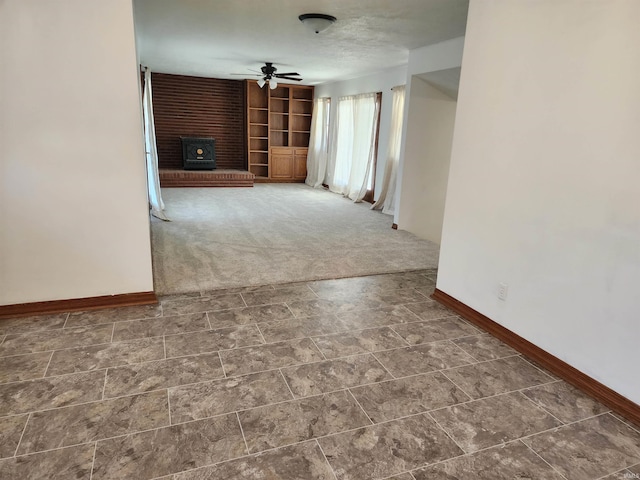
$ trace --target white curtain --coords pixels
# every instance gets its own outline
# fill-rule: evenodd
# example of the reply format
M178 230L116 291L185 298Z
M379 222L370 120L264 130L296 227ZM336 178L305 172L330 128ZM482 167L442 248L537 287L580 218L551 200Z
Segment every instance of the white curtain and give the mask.
M144 82L143 103L144 130L147 173L148 196L150 207L150 211L152 215L162 220L169 221L164 212L165 207L161 195L159 176L158 161L154 121L152 99L151 72L145 68Z
M370 93L353 96L341 97L338 102L337 115L334 125L331 153L334 166L333 174L329 186L330 190L347 196L355 202L360 202L366 193L375 155L375 150L379 104L376 93Z
M372 205L371 209L382 209L382 212L388 214L394 214L395 208L395 197L397 173L401 148L401 142L405 96L405 85L397 86L392 89L393 93L391 119L390 134L384 176L380 195L377 201Z
M307 159L307 177L305 181L306 184L315 188L322 186L326 175L327 161L329 150L329 128L330 98L320 98L315 100L314 104L310 135L309 147Z

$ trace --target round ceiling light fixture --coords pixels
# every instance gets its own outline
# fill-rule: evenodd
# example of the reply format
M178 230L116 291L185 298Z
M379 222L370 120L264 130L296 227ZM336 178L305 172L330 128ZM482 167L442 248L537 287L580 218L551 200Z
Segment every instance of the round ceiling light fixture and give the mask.
M310 13L308 14L303 14L298 17L300 21L311 29L317 34L327 29L336 21L336 17L330 15L315 13Z

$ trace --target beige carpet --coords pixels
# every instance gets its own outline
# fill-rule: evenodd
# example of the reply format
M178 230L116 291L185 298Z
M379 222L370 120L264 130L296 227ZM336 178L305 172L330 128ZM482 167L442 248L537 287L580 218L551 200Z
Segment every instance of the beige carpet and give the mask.
M272 284L393 272L437 267L438 246L404 231L391 230L392 217L369 209L369 203L355 204L340 196L324 190L313 189L303 184L257 184L252 188L169 188L162 191L167 213L173 222L152 221L152 242L155 290L158 295L256 285Z

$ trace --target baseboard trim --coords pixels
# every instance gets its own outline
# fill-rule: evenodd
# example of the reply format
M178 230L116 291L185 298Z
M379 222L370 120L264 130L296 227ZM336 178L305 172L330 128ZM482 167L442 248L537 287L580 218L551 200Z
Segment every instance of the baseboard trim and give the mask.
M510 346L538 363L551 372L594 398L629 420L637 426L640 426L640 406L606 386L511 331L439 289L435 289L431 297L438 302L452 310L465 319L476 325Z
M38 315L60 313L75 311L83 311L117 307L158 304L158 300L154 292L140 292L123 294L91 297L61 300L5 305L0 306L0 319Z

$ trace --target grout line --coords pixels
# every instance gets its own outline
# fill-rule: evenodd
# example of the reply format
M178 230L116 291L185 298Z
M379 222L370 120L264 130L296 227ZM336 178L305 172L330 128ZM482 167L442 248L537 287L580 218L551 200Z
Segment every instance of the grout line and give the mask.
M292 399L296 399L296 397L292 390L283 373L281 368L278 369L278 370L282 377L288 389L292 396ZM300 397L303 398L305 397Z
M466 395L473 401L477 400L479 399L476 399L457 384L446 374L444 370L439 370L439 372L443 375L456 387ZM482 397L480 398L490 398L497 395L492 395L494 396ZM465 403L469 403L467 402L462 402Z
M387 327L392 331L392 332L404 341L404 344L405 342L407 346L413 346L408 341L393 328L395 325Z
M62 329L65 329L66 327L66 325L70 317L70 312L69 312L65 315L67 315L63 324Z
M97 440L94 444L94 449L92 461L92 464L90 472L90 476L89 480L92 480L93 473L95 465L95 460L97 449L97 442L98 444Z
M328 460L328 459L323 449L318 440L318 438L314 439L320 450L324 459L329 467L329 468L333 475L335 480L337 480L337 476L333 468L333 467Z
M162 335L163 348L164 356L164 360L167 360L167 356L166 341L166 335ZM143 363L145 362L140 362Z
M547 461L531 447L525 443L520 440L522 439L518 439L519 442L524 445L528 449L535 455L539 458L555 472L559 475L562 479L567 480L567 479L563 474Z
M18 452L20 446L25 432L26 432L27 426L31 417L32 413L28 413L26 421L19 439L19 441L14 452L13 457L17 456Z
M309 338L315 347L320 353L322 356L324 360L329 360L324 353L318 346L315 341L312 337L306 337ZM330 360L334 360L333 358Z
M42 377L39 378L46 378L47 375L46 374L49 369L55 351L52 351L48 362L45 369Z
M371 425L374 425L375 423L368 414L357 399L353 393L350 389L351 388L347 388L346 390L351 396L362 411L366 417L371 423Z
M391 379L396 379L399 377L397 377L390 371L387 368L378 358L378 357L374 354L378 352L370 352L371 356L382 366L383 370L384 370L393 378ZM385 380L380 381L381 382ZM405 348L407 347L402 347ZM429 372L424 372L427 373ZM409 375L412 376L414 375Z
M257 329L260 334L261 337L264 343L262 344L267 344L266 338L264 336L262 331L261 331L259 323L255 323Z
M112 326L112 330L110 339L109 343L112 344L113 342L114 335L115 331L115 321Z
M219 352L217 352L220 363L222 370L223 374L223 378L229 378L226 372L226 370L224 366L224 361L223 363L222 357ZM202 382L195 382L197 383L193 383L191 384L204 383ZM254 372L257 373L259 372ZM213 380L208 380L211 381Z
M483 362L466 350L452 340L448 340L449 343L454 346L460 351L474 360L476 362L468 365L472 365L477 364ZM507 357L500 357L500 358L492 359L493 360L497 360L501 358L506 358Z
M106 387L108 372L108 368L106 368L104 374L104 380L102 393L101 400L105 400L105 395Z
M212 330L214 330L213 329L210 318L207 311L206 313L205 311L205 317L209 326L209 329Z
M241 422L240 420L238 411L235 412L240 429L245 445L246 449L248 455L251 455L251 453L248 446Z
M172 425L171 410L170 397L169 388L167 388L166 390L167 396L167 400L168 412L169 424L167 425L171 426Z
M427 412L426 415L427 415L434 421L436 425L447 437L451 439L456 446L463 452L463 454L471 453L472 452L467 452L456 440L437 420L432 414L431 412Z
M531 403L537 408L541 411L550 416L559 422L561 427L562 426L566 424L566 423L556 416L550 411L545 408L541 405L540 405L532 399L525 395L523 390L525 390L526 389L522 389L515 392L517 393L524 399Z
M241 308L245 308L249 307L249 306L246 301L242 292L238 292L239 295L241 299L244 304L244 307L239 307Z

